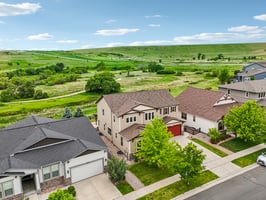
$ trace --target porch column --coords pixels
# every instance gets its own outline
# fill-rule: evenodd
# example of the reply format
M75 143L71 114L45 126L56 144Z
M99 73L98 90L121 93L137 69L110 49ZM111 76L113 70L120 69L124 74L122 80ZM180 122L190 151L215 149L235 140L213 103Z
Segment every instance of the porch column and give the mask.
M41 191L40 182L38 171L37 169L37 172L33 175L35 175L35 184L37 193L39 193Z

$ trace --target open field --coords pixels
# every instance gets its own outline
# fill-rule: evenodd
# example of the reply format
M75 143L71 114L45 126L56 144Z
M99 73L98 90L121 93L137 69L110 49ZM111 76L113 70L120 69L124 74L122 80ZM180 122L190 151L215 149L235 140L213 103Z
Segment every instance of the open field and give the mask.
M217 73L222 69L226 68L230 71L231 75L249 62L257 62L266 59L265 43L250 44L188 45L172 46L154 46L132 47L124 47L89 49L66 51L0 51L0 78L4 73L20 69L32 69L41 68L58 63L63 63L67 68L80 67L86 67L89 71L80 75L76 81L53 85L52 86L45 84L37 85L35 89L40 89L48 93L49 97L54 97L66 95L80 91L83 91L87 80L97 72L96 64L104 63L104 70L108 70L115 74L115 78L121 85L121 92L129 92L154 89L168 89L173 96L176 96L186 88L190 86L207 89L217 90L219 83L218 78L211 75ZM44 100L36 102L21 102L29 99L16 99L9 103L0 103L0 127L4 127L11 123L31 115L39 115L59 118L62 114L66 106L75 111L76 107L81 107L84 113L88 116L93 116L96 112L95 100L100 97L100 94L80 94L53 100ZM162 65L167 69L177 72L182 72L182 76L170 75L160 75L153 73L143 72L141 67L146 66L151 62L156 62ZM205 54L205 60L197 60L198 53ZM246 60L242 57L256 56L256 60ZM223 54L224 58L217 60L212 60L219 54ZM27 76L27 80L35 80L36 76ZM126 75L130 65L130 76Z

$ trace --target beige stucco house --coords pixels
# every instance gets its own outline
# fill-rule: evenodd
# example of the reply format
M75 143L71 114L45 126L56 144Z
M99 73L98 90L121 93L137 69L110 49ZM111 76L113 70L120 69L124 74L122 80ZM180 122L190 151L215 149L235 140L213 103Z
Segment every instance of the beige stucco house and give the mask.
M178 108L178 104L173 96L166 90L153 90L147 91L125 93L104 95L97 101L97 125L100 132L105 136L126 155L129 160L136 151L136 149L140 132L144 129L145 125L153 119L157 117L162 118L170 131L175 135L180 135L182 131L182 122L177 119Z

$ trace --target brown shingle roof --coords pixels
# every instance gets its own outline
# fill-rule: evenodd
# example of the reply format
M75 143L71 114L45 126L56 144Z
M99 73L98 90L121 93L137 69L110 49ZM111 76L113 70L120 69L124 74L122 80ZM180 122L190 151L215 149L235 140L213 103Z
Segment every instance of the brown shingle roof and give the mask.
M103 95L100 99L104 98L109 106L112 112L118 116L120 116L126 113L131 110L135 107L139 105L143 105L148 106L154 108L159 108L177 105L177 102L176 102L174 97L166 90L151 90L149 91L134 92L115 94ZM99 98L98 103L100 100Z
M207 119L213 121L217 121L223 117L227 112L229 108L240 104L236 103L233 103L214 106L215 103L224 96L224 92L218 92L214 91L195 88L189 87L178 96L176 98L179 104L179 110L182 112L187 113Z
M129 141L139 136L140 132L144 130L145 125L143 124L134 124L125 129L120 132L120 136L121 135L127 139L127 141Z

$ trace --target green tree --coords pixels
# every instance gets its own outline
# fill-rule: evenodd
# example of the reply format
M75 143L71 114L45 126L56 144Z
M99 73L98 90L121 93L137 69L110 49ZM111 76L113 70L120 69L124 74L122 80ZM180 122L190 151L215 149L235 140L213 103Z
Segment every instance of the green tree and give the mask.
M26 98L33 97L34 95L35 90L34 88L34 84L32 82L28 81L27 81L23 83L17 87L17 97L20 98Z
M172 136L173 135L169 132L162 119L156 118L152 120L151 119L150 123L145 126L144 130L140 133L141 139L141 144L138 148L137 147L138 151L135 155L139 158L143 158L148 164L152 165L156 165L160 167L163 162L164 164L165 156L165 150L172 147L169 147L169 140Z
M80 117L84 116L84 115L81 109L78 107L75 112L74 115L74 117Z
M43 91L39 89L40 90L35 90L34 97L32 98L36 99L40 99L47 98L49 97L47 92L43 92Z
M124 180L127 168L126 162L123 159L119 159L113 156L111 159L112 160L108 160L107 165L107 170L111 178L114 182L118 182Z
M67 191L68 190L64 191L60 189L57 190L57 191L50 194L49 193L48 200L75 200L75 199L72 194L71 194Z
M158 64L155 62L150 62L148 65L148 71L151 72L156 72L164 69L164 67L163 66Z
M208 131L208 133L211 139L211 142L216 144L217 143L218 143L221 137L221 132L218 131L217 128L210 128Z
M197 149L197 148L194 144L190 143L187 146L182 149L180 153L179 160L176 164L176 170L180 175L182 180L184 180L188 186L190 184L190 180L204 170L203 162L206 156L202 153L204 151Z
M228 69L222 69L219 73L218 78L221 84L223 84L229 81L230 81L230 77Z
M238 137L246 141L258 141L265 135L266 125L266 114L265 110L261 107L254 101L247 101L247 102L241 105L242 106L235 107L229 110L228 114L224 116L224 124L228 129L228 130L233 132L236 133L237 137Z
M62 116L62 118L71 118L72 116L72 114L69 108L67 107L66 107Z
M86 85L85 88L86 92L91 92L102 93L106 94L118 92L120 91L120 84L114 79L114 75L111 73L107 72L103 72L103 73L96 74L88 80Z

